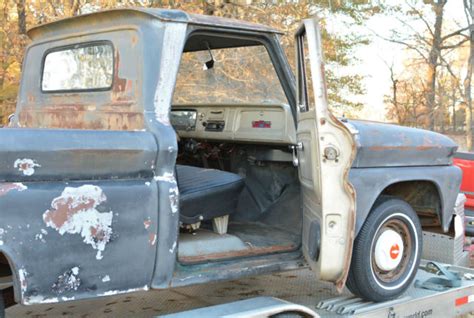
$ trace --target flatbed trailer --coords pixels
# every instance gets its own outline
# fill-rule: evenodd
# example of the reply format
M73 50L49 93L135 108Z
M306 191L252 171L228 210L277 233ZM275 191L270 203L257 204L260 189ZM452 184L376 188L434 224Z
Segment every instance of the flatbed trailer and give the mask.
M418 287L418 283L424 282L431 278L438 279L444 277L424 270L428 261L423 261L417 273L415 283L402 296L394 300L380 303L367 302L355 297L348 292L338 295L334 289L325 284L314 293L309 293L305 284L299 289L297 284L283 282L279 281L279 286L275 286L273 281L269 281L266 290L260 290L260 295L275 296L277 287L287 292L279 295L283 297L258 297L227 303L223 301L233 297L233 295L222 295L223 303L215 306L205 307L163 316L167 318L198 317L264 317L288 311L293 313L300 312L302 317L315 315L321 317L387 317L391 318L402 317L418 318L425 317L455 317L474 312L474 270L460 266L442 265L451 272L458 273L460 286L439 291ZM304 280L306 275L311 275L309 271L300 276L286 276L287 281L293 278ZM249 288L248 294L255 288ZM200 297L205 297L202 292Z

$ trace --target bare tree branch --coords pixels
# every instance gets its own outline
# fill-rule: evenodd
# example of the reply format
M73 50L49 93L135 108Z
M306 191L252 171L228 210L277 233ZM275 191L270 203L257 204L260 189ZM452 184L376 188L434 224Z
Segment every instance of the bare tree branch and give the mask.
M400 44L407 47L408 48L413 50L419 54L425 61L428 61L429 59L418 47L409 43L405 42L401 40L395 39L386 38L380 35L376 34L376 35L382 39L393 43Z
M466 42L469 41L469 38L465 38L467 39L464 39L455 44L451 45L441 46L440 48L441 50L448 49L458 48L459 47Z
M407 1L404 2L410 7L410 8L418 17L425 25L427 29L430 33L433 37L434 35L434 33L429 23L425 18L421 12L416 8L413 6Z
M459 35L462 36L467 37L469 36L461 33L465 31L470 29L468 25L467 27L460 29L447 35L443 36L441 40L442 42L450 38L451 37Z

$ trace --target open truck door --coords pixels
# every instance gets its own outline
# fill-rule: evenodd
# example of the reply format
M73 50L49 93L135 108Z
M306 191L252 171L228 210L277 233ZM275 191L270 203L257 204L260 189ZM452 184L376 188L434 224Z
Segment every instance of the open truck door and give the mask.
M354 234L356 201L354 189L348 180L349 171L356 152L354 140L348 128L329 111L328 106L320 32L317 19L304 20L295 35L297 47L297 109L298 114L297 143L296 148L298 155L299 177L301 183L303 215L303 248L304 256L319 279L334 282L340 291L344 287L350 265Z

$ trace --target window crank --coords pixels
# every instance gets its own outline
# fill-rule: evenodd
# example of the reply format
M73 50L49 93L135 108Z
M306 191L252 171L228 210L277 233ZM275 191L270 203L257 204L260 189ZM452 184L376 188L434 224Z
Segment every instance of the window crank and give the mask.
M290 147L292 151L292 162L295 167L297 167L299 164L299 160L297 154L298 151L303 151L304 149L303 143L301 142L299 142L295 145L291 145Z

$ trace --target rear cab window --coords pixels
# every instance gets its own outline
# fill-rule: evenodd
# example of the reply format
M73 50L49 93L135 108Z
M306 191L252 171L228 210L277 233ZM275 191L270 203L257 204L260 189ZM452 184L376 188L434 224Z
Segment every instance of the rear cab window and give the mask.
M111 42L104 42L102 43L91 43L81 44L60 48L56 48L47 52L44 59L43 67L41 88L43 92L91 91L92 90L108 90L112 88L114 67L114 50Z

